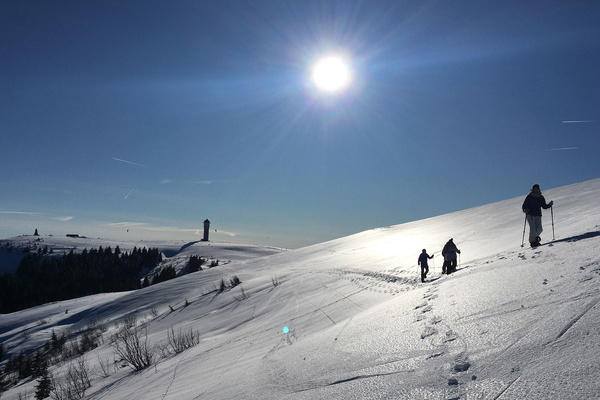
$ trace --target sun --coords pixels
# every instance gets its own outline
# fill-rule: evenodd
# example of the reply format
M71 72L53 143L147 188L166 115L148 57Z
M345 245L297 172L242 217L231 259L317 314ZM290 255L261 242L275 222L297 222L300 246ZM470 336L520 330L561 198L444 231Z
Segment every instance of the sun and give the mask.
M339 92L348 87L351 82L351 71L349 65L342 57L336 56L328 56L323 58L322 58L315 63L312 70L312 79L317 88L323 91L332 93Z

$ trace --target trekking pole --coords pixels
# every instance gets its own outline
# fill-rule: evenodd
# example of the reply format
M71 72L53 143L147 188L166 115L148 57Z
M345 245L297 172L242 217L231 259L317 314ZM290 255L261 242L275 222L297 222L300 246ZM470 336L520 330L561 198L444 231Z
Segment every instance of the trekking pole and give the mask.
M523 233L523 235L521 247L524 247L524 240L526 227L527 219L527 215L526 213L525 217Z
M551 208L552 227L553 235L553 242L555 239L554 222L553 213L553 205Z

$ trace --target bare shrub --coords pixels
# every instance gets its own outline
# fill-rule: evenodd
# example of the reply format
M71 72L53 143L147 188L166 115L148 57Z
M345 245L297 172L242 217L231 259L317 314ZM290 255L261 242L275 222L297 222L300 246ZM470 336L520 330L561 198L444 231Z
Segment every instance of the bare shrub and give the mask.
M234 300L235 299L238 301L242 301L250 297L250 295L244 291L243 287L241 287L241 291L240 295L234 296Z
M62 360L67 360L82 354L80 351L79 346L79 342L77 338L74 338L65 343L65 344L62 349L61 356L62 356Z
M173 354L168 344L163 344L165 343L161 342L156 345L156 350L159 354L160 352L160 357L164 359L172 355Z
M102 337L103 327L94 325L96 326L90 326L87 330L83 332L79 339L79 352L82 354L92 350L99 346L102 342Z
M136 327L137 323L137 317L134 315L129 315L122 320L121 325L122 328L132 328Z
M102 378L106 378L110 376L110 367L112 363L106 358L102 358L98 355L97 354L98 367L98 371L94 370L95 375L100 377Z
M80 332L79 336L74 337L67 342L64 336L59 340L54 332L51 341L46 345L51 352L52 362L56 363L60 360L68 360L68 359L83 355L99 346L103 343L103 332L107 332L107 328L103 325L93 322L88 325L84 331ZM60 357L55 356L60 352Z
M139 328L136 324L134 317L133 321L130 319L126 319L117 333L113 335L113 341L112 345L118 357L127 363L130 367L136 371L140 371L152 365L154 358L155 349L148 344L147 330Z
M180 353L198 344L200 340L199 339L199 332L194 332L191 327L188 331L184 331L180 328L177 335L172 327L168 332L168 348L176 354Z
M90 372L89 366L87 364L84 357L81 357L70 364L61 382L56 382L53 378L53 383L51 391L51 397L56 400L73 400L85 398L85 391L91 387Z

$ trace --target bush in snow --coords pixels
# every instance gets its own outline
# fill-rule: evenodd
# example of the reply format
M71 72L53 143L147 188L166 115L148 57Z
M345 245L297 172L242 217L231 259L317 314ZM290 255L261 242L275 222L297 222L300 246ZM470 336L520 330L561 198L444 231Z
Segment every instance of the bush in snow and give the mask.
M244 291L243 287L242 286L240 295L234 296L234 300L235 299L238 301L242 301L250 297L250 295Z
M180 328L177 335L172 327L168 332L168 348L176 354L180 353L198 344L199 342L199 333L196 331L195 333L190 327L189 331L182 331Z
M113 337L113 341L112 345L118 357L127 363L130 367L136 371L140 371L152 365L154 358L155 349L148 344L147 330L139 328L134 319L126 319L118 331Z
M63 360L83 355L99 346L102 342L102 329L91 325L84 331L83 331L79 337L75 337L63 346L61 355L62 355Z
M98 354L97 356L98 366L98 370L94 369L94 371L95 375L100 377L102 378L106 378L110 376L111 375L110 370L111 365L115 365L107 358L101 358Z
M240 284L241 282L238 276L237 275L230 279L231 288L232 287L234 287Z
M277 277L272 277L272 283L274 287L280 286L278 285L280 284Z
M90 370L83 356L81 357L69 366L61 382L52 381L51 397L55 400L72 400L84 398L86 390L91 387Z

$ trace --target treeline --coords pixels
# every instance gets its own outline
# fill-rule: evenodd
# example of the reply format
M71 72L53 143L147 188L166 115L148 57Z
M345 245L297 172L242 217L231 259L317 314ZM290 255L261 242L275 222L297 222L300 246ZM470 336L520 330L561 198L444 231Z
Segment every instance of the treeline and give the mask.
M9 313L49 302L65 300L98 293L123 291L140 289L140 276L143 271L148 271L156 267L162 260L162 255L157 248L147 249L134 248L131 253L126 252L122 253L117 245L114 252L110 246L105 249L101 247L97 249L85 250L80 254L76 254L72 251L61 257L44 257L40 254L32 254L23 258L15 274L6 273L0 277L0 313Z

